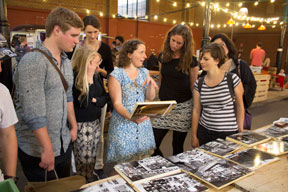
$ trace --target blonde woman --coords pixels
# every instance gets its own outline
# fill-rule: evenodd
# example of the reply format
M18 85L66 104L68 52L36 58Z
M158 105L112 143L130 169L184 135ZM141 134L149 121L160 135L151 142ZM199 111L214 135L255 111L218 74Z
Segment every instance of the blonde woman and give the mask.
M72 60L72 64L74 72L74 81L73 92L75 112L77 122L78 126L78 134L74 146L75 159L77 174L81 175L86 177L88 183L94 181L93 171L96 159L96 152L97 146L99 142L101 131L100 123L101 109L107 102L107 97L101 80L98 73L99 67L102 61L100 54L86 47L81 47L76 50L73 56Z

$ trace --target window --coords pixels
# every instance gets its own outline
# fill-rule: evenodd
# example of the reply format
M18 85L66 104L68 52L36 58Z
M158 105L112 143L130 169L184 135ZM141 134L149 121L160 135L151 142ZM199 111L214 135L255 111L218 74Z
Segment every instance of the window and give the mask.
M135 17L137 14L137 17L144 17L146 14L146 0L118 0L118 14L124 17L127 15L129 17ZM138 5L138 10L137 7L137 3Z

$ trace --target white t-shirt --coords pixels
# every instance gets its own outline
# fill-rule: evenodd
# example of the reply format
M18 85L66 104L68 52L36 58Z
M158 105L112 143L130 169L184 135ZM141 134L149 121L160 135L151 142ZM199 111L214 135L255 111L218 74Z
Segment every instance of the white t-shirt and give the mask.
M6 86L1 83L0 84L0 128L7 128L14 124L18 122L18 120L13 104L9 91L6 87Z

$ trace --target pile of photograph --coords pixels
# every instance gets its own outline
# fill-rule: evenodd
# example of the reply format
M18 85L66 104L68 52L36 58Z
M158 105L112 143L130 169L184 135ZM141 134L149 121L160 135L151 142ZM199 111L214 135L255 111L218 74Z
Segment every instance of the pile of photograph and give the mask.
M128 192L132 191L143 192L195 192L219 190L250 176L257 172L260 167L266 166L279 160L279 156L288 153L288 122L287 118L281 118L269 126L253 131L246 131L226 137L226 140L220 139L213 141L194 149L166 158L159 156L153 156L141 160L117 164L114 168L119 175L115 176L88 184L77 192L100 191L109 191ZM237 187L237 184L232 185Z

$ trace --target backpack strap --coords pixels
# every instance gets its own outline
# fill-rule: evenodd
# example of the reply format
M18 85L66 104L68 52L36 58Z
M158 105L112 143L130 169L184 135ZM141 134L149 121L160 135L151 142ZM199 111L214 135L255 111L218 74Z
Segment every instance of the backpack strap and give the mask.
M233 87L233 84L232 73L227 73L227 81L230 94L232 98L233 102L235 102L234 85Z
M204 77L206 76L203 76L199 78L198 81L198 91L200 95L202 87L204 81Z
M62 82L65 92L67 91L68 87L67 81L65 79L62 73L55 63L52 59L47 53L42 50L38 48L35 48L30 51L32 52L37 51L41 53L46 57L56 70L58 73Z

